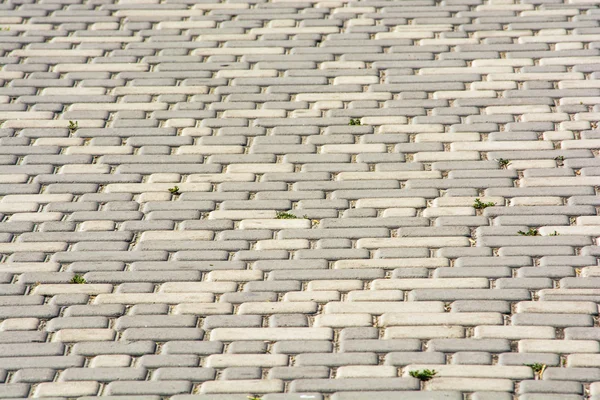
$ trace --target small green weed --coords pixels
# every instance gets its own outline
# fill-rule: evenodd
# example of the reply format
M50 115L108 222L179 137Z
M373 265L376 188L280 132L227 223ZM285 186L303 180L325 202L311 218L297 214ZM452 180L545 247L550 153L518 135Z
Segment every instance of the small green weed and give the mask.
M499 164L502 169L506 169L511 163L511 161L510 160L499 158L501 159L496 160Z
M524 236L539 236L539 232L537 229L531 228L529 230L525 232L523 231L518 231L518 234Z
M358 126L362 125L360 119L358 118L354 118L356 119L350 119L349 125L352 126Z
M418 379L422 381L428 381L432 379L437 373L438 372L434 370L425 369L421 370L414 370L409 372L410 376L411 376Z
M73 276L73 277L70 281L70 283L75 284L86 284L87 282L83 276L77 274Z
M525 366L529 366L536 375L541 379L545 370L547 367L547 365L545 364L538 363L534 363L532 364L525 364Z
M564 156L558 156L553 159L557 162L558 167L559 166L563 166L564 164Z
M3 31L10 31L11 29L11 28L7 26L8 27L0 27L0 30Z
M174 187L168 189L168 191L172 194L178 195L180 194L179 190L180 190L178 186L174 186Z
M258 396L248 396L248 399L251 400L260 400L262 399Z
M69 121L69 123L68 128L71 133L73 133L77 131L79 127L77 121Z
M549 235L547 236L559 236L560 234L556 231L555 231Z
M277 212L276 217L276 219L296 219L299 218L295 215L291 213L287 212Z
M482 202L479 198L476 198L474 203L473 206L476 209L484 209L488 207L494 206L496 205L494 202L490 202L486 203Z

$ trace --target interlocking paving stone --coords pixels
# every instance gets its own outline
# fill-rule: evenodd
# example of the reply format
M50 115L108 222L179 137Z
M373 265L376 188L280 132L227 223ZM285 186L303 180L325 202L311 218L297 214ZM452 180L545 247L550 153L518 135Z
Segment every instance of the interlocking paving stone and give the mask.
M13 1L0 5L0 397L7 398L209 399L320 400L388 399L564 400L600 397L599 257L600 117L600 21L597 1L461 0L419 0L140 2L105 1L92 3ZM416 369L435 369L438 375L426 383L409 376ZM543 375L525 364L546 364Z

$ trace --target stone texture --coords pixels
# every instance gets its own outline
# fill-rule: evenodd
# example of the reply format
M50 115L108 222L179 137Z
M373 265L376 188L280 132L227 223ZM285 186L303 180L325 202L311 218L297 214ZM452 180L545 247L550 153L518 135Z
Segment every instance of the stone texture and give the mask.
M598 0L291 1L271 0L173 1L12 1L0 4L0 218L0 398L20 398L209 399L320 400L391 399L438 400L579 399L600 397L600 335L597 328L600 276L599 156L600 70ZM409 374L412 370L436 369L434 379L421 383ZM542 378L525 364L547 364Z

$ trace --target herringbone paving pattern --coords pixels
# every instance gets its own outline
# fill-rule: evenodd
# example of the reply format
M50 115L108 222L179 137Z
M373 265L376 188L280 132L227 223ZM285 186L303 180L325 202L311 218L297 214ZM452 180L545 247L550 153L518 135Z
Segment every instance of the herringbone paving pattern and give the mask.
M267 400L600 400L599 254L600 112L600 0L84 0L6 0L0 3L0 362L0 398L89 399L97 395L116 400L243 400L250 396Z

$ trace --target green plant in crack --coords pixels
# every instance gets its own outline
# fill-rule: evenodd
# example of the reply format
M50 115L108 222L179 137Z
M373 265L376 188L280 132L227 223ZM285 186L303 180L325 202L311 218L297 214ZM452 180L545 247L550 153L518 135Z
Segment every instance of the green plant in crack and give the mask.
M362 125L360 119L358 118L354 118L356 119L350 119L349 125L352 126L358 126Z
M296 219L299 218L295 215L291 213L287 212L277 212L276 217L276 219Z
M421 370L414 370L409 372L410 376L411 376L418 379L422 381L428 381L432 379L437 373L438 372L434 370L425 369Z
M558 156L553 159L557 162L558 167L559 166L563 166L564 164L564 158L565 160L564 156Z
M491 202L485 203L480 200L480 198L476 198L474 203L473 206L476 209L481 210L479 209L484 209L488 207L494 206L497 205L493 202Z
M75 275L74 275L70 281L70 283L75 284L86 284L87 282L83 276L77 274Z
M500 158L496 160L499 164L502 169L506 169L511 163L511 161L506 159Z
M560 234L556 231L554 231L554 232L548 235L549 236L559 236Z
M541 379L545 370L547 367L547 365L545 364L537 363L533 363L531 364L525 364L525 366L527 366L531 368L534 373L535 374Z
M178 195L180 194L179 190L180 190L178 186L174 186L174 187L168 189L168 190L171 194Z
M524 236L539 236L539 232L537 229L531 228L527 231L518 231L518 234Z
M71 133L73 133L77 131L79 127L77 121L69 121L69 123L68 128Z
M259 396L248 396L247 398L250 400L261 400L261 397Z

